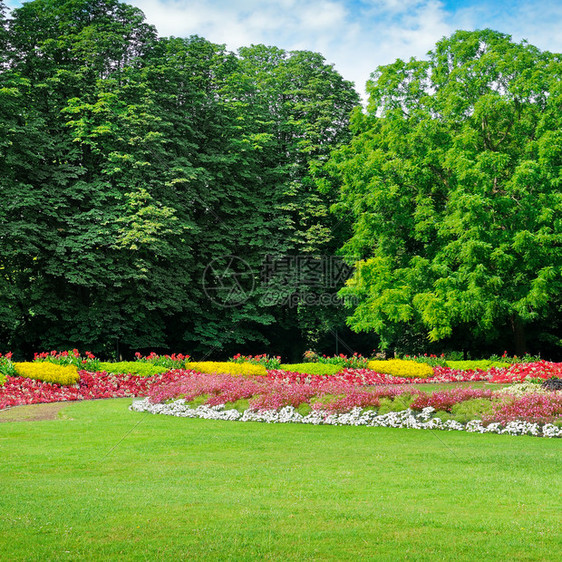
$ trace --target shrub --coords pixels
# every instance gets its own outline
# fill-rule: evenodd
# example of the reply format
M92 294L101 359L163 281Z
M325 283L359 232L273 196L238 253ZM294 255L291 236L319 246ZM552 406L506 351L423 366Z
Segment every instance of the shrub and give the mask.
M164 373L171 370L165 367L155 365L148 363L136 361L124 361L115 363L107 362L99 362L99 371L104 371L108 373L121 374L133 374L139 376L146 377Z
M263 365L267 369L279 369L281 364L281 356L270 356L266 354L251 356L253 355L246 356L238 354L229 359L229 362L238 363L249 363L257 365Z
M316 375L333 375L343 370L343 366L337 364L319 363L300 363L298 364L281 364L280 369L285 371L298 373Z
M434 372L433 368L429 365L412 361L397 359L392 359L388 360L376 360L368 362L368 367L369 369L378 373L387 374L392 376L410 378L426 378L432 376Z
M23 377L61 385L73 385L78 383L80 377L76 366L72 365L59 365L49 362L24 362L22 363L14 363L15 370L16 374Z
M454 404L451 408L451 414L455 420L461 423L466 423L471 420L477 419L481 419L486 416L493 415L495 403L491 397L489 398L475 398Z
M549 391L553 391L562 390L562 379L553 377L542 382L542 388Z
M335 365L345 368L349 368L358 369L367 367L368 360L359 354L355 353L349 357L343 354L336 355L329 357L324 355L320 356L313 351L309 350L304 353L303 356L304 360L308 362L324 364Z
M413 395L405 393L394 397L384 397L380 399L380 406L378 409L378 414L385 414L391 412L396 412L403 411L409 409L411 405L416 399L417 395Z
M135 357L136 361L167 368L168 370L177 369L184 369L190 360L190 355L179 354L163 355L161 356L153 352L146 356L142 356L141 352L136 352Z
M8 352L3 357L0 353L0 386L3 386L5 384L7 376L13 376L16 374L14 365L12 361L11 362L12 353Z
M99 370L99 361L92 353L87 350L82 357L77 348L72 350L59 352L55 350L48 352L35 353L33 361L36 362L50 362L59 365L73 365L79 369L83 369L92 372Z
M211 374L249 375L258 375L263 376L267 375L267 371L264 365L260 365L247 362L238 363L234 362L194 362L189 364L189 369L202 373Z
M469 370L483 370L485 371L491 369L492 367L501 368L507 368L511 364L504 361L478 360L468 360L466 361L447 361L446 366L456 370L466 371Z

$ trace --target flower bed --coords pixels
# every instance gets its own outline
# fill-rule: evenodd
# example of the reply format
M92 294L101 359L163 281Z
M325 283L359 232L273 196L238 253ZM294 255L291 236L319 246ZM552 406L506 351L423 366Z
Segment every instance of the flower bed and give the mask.
M521 382L532 379L539 379L562 378L562 363L556 363L544 361L536 361L536 362L513 364L509 367L505 369L493 369L489 372L491 373L490 382L499 383Z
M489 381L493 374L489 372L479 370L471 371L459 371L446 367L434 367L434 373L432 377L422 378L400 377L378 372L370 369L345 369L329 376L330 379L344 381L355 384L378 385L395 385L433 383L472 382ZM289 382L301 382L328 378L323 375L312 375L303 373L279 370L268 370L268 378L271 380L283 380Z
M346 413L333 413L323 410L315 410L303 416L293 406L287 406L279 410L246 410L242 413L235 409L225 409L225 405L209 406L203 405L193 408L182 399L166 404L153 404L148 398L141 401L135 401L131 407L133 411L193 418L230 421L274 423L297 423L319 425L344 425L456 431L518 435L529 435L543 437L562 437L562 429L552 424L540 424L521 421L513 421L506 424L492 423L485 425L479 420L474 420L464 424L451 420L443 421L433 415L435 411L430 407L423 409L420 413L407 410L382 414L357 407Z
M62 385L73 385L77 383L79 379L77 367L71 364L67 365L63 365L46 362L23 362L21 363L14 363L15 374L21 377L39 380L50 383L56 383Z
M367 367L375 372L392 375L396 377L411 378L427 378L433 376L434 370L430 365L413 361L398 359L391 359L387 360L377 360L368 362Z
M152 385L169 384L184 376L181 371L172 371L151 377L139 377L134 375L112 374L104 372L95 373L79 371L80 379L77 385L71 386L64 386L26 378L8 376L5 385L0 388L0 409L21 405L66 401L108 398L146 396Z
M146 372L144 376L79 370L80 379L67 386L16 376L15 364L7 354L1 358L6 382L0 389L0 409L22 404L102 398L150 396L143 409L160 413L180 412L189 417L264 421L287 420L291 422L368 425L395 427L409 427L536 435L559 438L562 434L562 394L556 384L534 384L530 381L553 381L562 374L562 364L539 361L481 370L457 370L441 365L431 366L432 374L426 378L393 375L366 368L344 368L340 365L324 364L320 372L315 374L274 369L267 370L263 362L187 363L189 357L147 356L150 361L137 361L127 366L158 370L153 361L183 361L190 369L176 369L157 374ZM88 361L99 366L100 362L88 353L85 360L74 350L66 355L53 352L33 363L37 369L76 369L75 365ZM456 388L430 393L422 391L427 383L448 383L477 381L498 382L504 383L526 381L505 389ZM339 371L329 375L326 366Z
M219 373L234 375L261 376L265 376L267 371L264 365L245 362L193 362L189 363L189 369L202 373L210 374Z
M173 384L153 386L149 391L149 398L134 408L140 411L197 417L220 416L212 419L233 419L245 421L279 421L280 412L285 411L290 422L339 424L341 420L361 419L356 425L385 425L389 427L407 427L439 429L454 429L486 432L539 435L551 437L562 437L562 392L544 390L522 394L487 389L461 388L427 393L412 385L372 385L358 375L350 373L339 376L307 376L294 372L283 378L271 373L267 377L253 378L232 377L227 375L203 375L186 371ZM429 416L420 422L420 414Z

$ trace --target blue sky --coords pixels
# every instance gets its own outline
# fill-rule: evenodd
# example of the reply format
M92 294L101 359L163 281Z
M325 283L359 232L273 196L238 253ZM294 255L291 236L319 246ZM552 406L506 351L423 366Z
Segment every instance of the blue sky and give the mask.
M397 58L424 57L440 38L449 35L458 29L473 29L490 28L512 35L516 41L524 39L544 50L562 52L562 0L393 0L131 0L127 2L143 9L149 23L154 24L161 35L187 36L196 34L235 50L241 46L263 43L289 49L306 49L320 52L347 79L355 82L357 90L363 94L365 83L377 66L393 62ZM7 0L6 5L16 7L22 3L14 0Z

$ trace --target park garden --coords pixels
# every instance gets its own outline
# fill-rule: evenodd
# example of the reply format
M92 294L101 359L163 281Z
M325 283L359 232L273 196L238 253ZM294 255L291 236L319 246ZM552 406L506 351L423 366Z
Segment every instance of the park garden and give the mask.
M562 437L562 364L538 360L528 356L522 360L506 357L477 361L446 361L445 357L426 356L401 359L367 359L359 355L326 357L307 351L305 363L283 364L280 357L235 355L228 362L192 361L188 355L176 354L160 356L156 352L144 357L138 352L135 361L101 362L89 351L83 356L76 349L62 352L36 353L34 362L11 362L11 354L0 358L0 374L3 384L0 390L0 408L51 402L141 396L143 400L134 402L132 410L178 416L239 421L372 426L558 437Z
M72 351L39 353L29 362L12 362L10 356L0 358L4 382L0 389L1 473L5 491L2 497L2 551L12 559L169 559L173 557L252 559L349 559L358 557L431 559L436 556L473 560L475 553L488 559L546 560L558 546L560 496L555 491L560 472L562 424L561 364L533 358L498 357L477 361L448 361L443 357L388 359L308 354L301 364L283 364L278 356L234 356L225 362L195 361L187 355L138 354L133 362L101 362L91 353Z
M0 483L0 554L5 560L362 560L552 560L560 550L562 399L562 118L561 57L494 30L458 31L440 40L423 61L411 58L376 68L367 85L367 103L320 53L255 44L233 52L202 37L160 37L140 9L115 0L33 0L11 10L0 0Z

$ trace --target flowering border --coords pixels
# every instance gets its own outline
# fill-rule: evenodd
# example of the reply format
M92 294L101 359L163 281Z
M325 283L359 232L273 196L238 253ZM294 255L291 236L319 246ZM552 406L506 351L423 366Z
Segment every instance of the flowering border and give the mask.
M152 403L149 398L134 401L130 407L132 411L181 417L229 421L272 423L295 423L315 425L358 426L400 428L453 431L464 431L472 433L487 433L517 435L526 435L550 438L562 438L562 429L552 424L538 424L521 420L508 422L504 425L496 422L484 426L481 420L471 420L465 424L452 420L443 421L433 415L436 410L432 407L426 407L420 413L409 409L397 412L391 412L379 415L376 411L357 407L346 413L334 413L323 410L315 410L304 416L291 406L287 406L278 410L246 410L242 413L235 409L226 409L224 404L212 406L203 405L193 408L182 399L167 403Z

